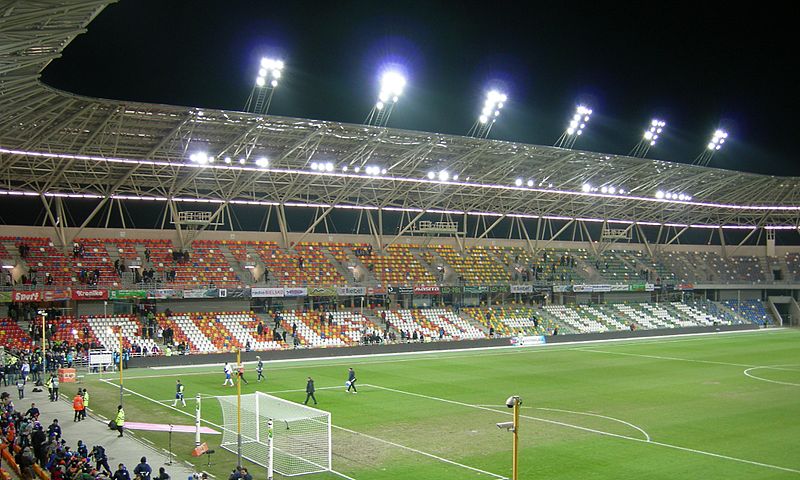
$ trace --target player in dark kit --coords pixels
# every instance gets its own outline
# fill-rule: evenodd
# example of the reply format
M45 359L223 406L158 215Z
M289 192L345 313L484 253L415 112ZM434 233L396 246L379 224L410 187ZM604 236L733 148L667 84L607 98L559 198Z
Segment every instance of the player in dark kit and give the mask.
M306 390L307 396L304 402L304 405L307 405L309 398L313 400L315 405L317 404L316 398L315 398L314 394L315 390L314 383L313 379L309 376L307 381L307 385Z
M259 382L263 379L265 379L265 376L263 374L263 362L260 357L261 356L257 356L258 361L257 368L257 381Z
M347 387L347 392L350 392L352 387L352 392L357 394L356 384L356 379L357 381L354 370L351 366L348 371L348 379L346 383Z

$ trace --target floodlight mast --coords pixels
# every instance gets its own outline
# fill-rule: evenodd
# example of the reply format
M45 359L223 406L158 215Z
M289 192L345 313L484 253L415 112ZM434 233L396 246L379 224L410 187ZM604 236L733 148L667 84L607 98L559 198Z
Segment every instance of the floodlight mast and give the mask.
M666 122L659 119L652 119L647 129L645 130L641 140L631 151L629 155L634 157L645 158L650 148L656 144L663 131L666 126Z
M583 105L577 106L574 114L566 130L558 139L554 145L555 147L566 148L572 148L577 140L582 134L591 117L592 111L591 109Z
M261 59L258 75L253 88L245 104L245 111L258 114L267 114L274 92L283 73L284 61L265 57Z
M703 166L708 166L715 153L721 149L728 137L728 133L722 129L716 129L703 152L700 153L693 162L693 164Z
M479 138L487 138L494 124L497 120L504 105L507 100L507 95L496 90L490 90L486 95L486 99L482 108L480 115L469 131L468 136Z
M385 71L381 78L381 88L378 99L369 114L365 122L368 125L384 127L386 126L398 100L404 89L406 84L406 78L401 74L394 71Z

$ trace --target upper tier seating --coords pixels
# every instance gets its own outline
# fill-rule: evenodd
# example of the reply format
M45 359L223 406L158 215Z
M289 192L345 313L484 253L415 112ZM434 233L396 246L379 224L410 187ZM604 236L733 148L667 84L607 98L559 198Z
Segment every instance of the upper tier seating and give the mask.
M459 254L454 247L447 245L433 245L429 247L457 272L463 283L469 285L489 285L510 282L510 276L495 258L495 254L503 254L498 247L469 247Z
M381 253L375 248L371 254L359 256L361 261L376 277L382 286L399 286L419 284L424 285L432 285L438 283L437 279L417 260L411 252L411 248L420 248L416 245L406 244L394 244L386 247L385 252ZM354 251L362 246L354 246Z

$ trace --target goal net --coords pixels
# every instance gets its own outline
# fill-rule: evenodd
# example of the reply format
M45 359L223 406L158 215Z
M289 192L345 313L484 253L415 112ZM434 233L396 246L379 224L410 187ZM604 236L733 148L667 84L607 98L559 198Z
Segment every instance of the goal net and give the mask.
M238 448L237 426L241 423L241 447L242 457L268 469L271 464L274 471L284 476L291 476L322 472L331 470L331 432L330 413L303 405L288 401L260 392L241 395L241 416L237 419L237 399L236 395L218 397L223 415L223 435L221 447L235 454ZM270 459L269 439L270 435L269 424L271 419L273 424L272 437L272 458Z

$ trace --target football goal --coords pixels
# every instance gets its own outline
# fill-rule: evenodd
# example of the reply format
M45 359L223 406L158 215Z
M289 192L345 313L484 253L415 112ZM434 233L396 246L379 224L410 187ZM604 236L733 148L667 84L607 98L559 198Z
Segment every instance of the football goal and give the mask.
M221 447L237 455L240 436L242 457L284 476L291 476L322 472L331 470L331 430L330 413L259 392L241 395L241 410L237 409L237 395L217 397L220 403L223 415L223 435Z

